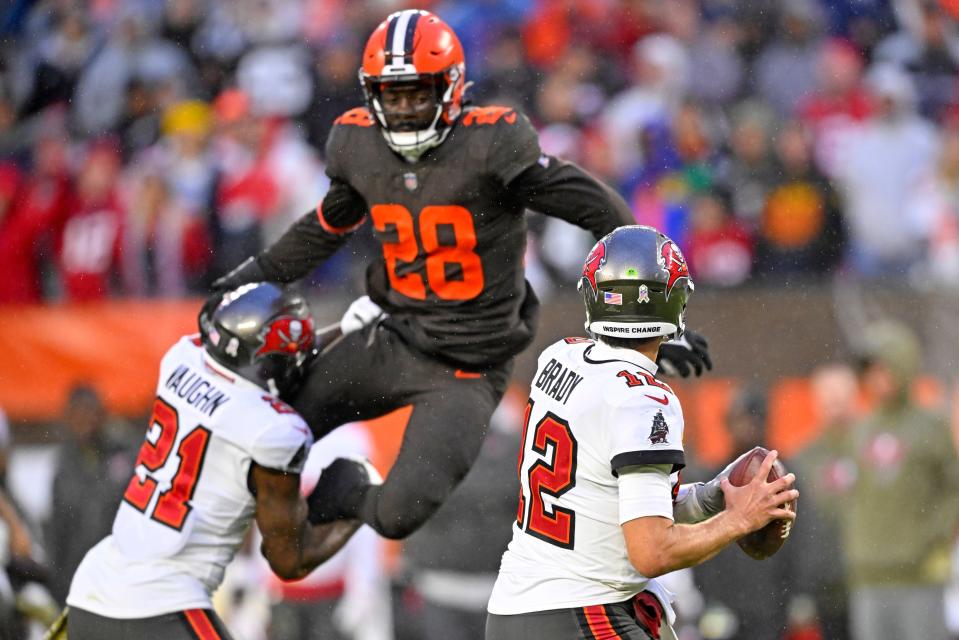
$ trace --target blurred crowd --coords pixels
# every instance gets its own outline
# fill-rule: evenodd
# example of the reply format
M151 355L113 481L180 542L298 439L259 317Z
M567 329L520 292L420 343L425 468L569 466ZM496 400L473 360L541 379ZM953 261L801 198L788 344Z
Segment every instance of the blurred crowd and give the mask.
M639 221L659 227L684 248L698 283L725 288L755 282L786 283L838 273L939 286L959 286L959 33L956 3L935 0L580 0L423 0L458 32L465 46L472 101L519 106L540 130L543 150L576 161L622 191ZM96 0L18 0L5 6L0 67L0 203L0 303L95 299L114 296L165 297L202 293L210 280L276 238L295 219L316 204L326 189L322 147L335 116L363 101L356 74L365 37L392 10L406 6L394 0ZM531 219L530 271L539 286L566 283L588 238L548 218ZM372 246L367 232L316 274L312 281L332 287L352 286Z

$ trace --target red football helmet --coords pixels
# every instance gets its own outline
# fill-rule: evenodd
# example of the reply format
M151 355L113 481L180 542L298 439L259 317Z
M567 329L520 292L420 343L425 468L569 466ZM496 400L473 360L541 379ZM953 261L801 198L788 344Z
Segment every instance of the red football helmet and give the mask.
M435 15L427 11L410 9L393 13L374 30L366 45L359 74L367 103L387 142L394 151L414 160L427 150L440 144L461 112L465 81L465 60L461 43L452 29ZM402 87L408 89L429 88L430 111L411 125L409 117L402 121L403 114L384 105L384 92Z

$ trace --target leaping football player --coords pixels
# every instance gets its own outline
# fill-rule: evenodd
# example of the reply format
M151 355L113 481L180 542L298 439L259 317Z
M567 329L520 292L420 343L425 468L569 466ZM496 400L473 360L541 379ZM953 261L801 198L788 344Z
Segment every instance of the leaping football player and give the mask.
M444 501L476 459L491 416L507 387L515 356L532 341L539 302L524 277L523 258L526 239L526 208L571 222L600 237L634 218L621 197L577 166L542 153L536 133L525 116L509 107L467 105L463 98L467 87L464 53L455 32L431 12L404 9L391 15L373 31L366 45L359 74L367 105L344 113L333 124L325 154L331 186L319 207L303 216L277 242L218 281L215 286L230 288L253 281L291 282L305 276L347 242L368 217L383 252L367 269L368 296L352 307L343 329L365 327L347 335L313 366L293 404L319 438L343 423L378 417L402 406L413 405L399 455L383 486L370 487L352 465L333 463L322 475L318 490L328 492L323 520L359 518L387 538L404 538L427 520ZM671 364L680 370L710 366L705 342L673 346Z

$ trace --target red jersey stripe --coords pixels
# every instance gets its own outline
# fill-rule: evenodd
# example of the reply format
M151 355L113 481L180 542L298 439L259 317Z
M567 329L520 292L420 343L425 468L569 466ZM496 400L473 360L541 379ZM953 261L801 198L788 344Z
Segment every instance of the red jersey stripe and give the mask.
M606 611L604 606L599 605L588 606L583 608L584 613L591 632L597 640L621 640L621 636L614 629Z
M201 609L193 609L191 610L185 610L184 613L191 627L196 634L199 640L222 640L221 636L216 630L206 612Z

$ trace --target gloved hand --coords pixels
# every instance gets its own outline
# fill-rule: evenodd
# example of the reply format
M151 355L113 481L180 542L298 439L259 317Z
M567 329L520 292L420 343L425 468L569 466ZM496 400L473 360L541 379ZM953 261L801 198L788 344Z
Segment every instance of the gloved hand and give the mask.
M361 330L380 321L386 317L386 314L381 307L371 300L369 296L365 295L353 301L340 321L340 331L344 335Z
M308 520L313 524L327 523L336 520L357 518L363 497L371 486L382 484L382 477L368 459L356 457L341 457L336 459L322 471L316 486L307 498L308 512Z
M708 482L687 484L681 485L674 506L674 518L677 522L692 524L705 520L719 513L725 509L725 497L721 488L721 480L729 476L732 470L739 460L750 453L746 451L730 463L714 478Z
M704 369L711 370L713 366L708 350L708 343L704 336L687 329L680 338L663 343L660 347L657 359L657 364L664 375L671 376L689 377L691 370L695 370L695 376L700 376Z
M225 275L219 278L212 283L212 288L216 291L224 291L234 289L242 285L257 282L262 282L268 279L254 256L251 256L235 268Z

